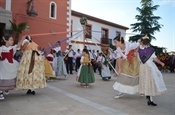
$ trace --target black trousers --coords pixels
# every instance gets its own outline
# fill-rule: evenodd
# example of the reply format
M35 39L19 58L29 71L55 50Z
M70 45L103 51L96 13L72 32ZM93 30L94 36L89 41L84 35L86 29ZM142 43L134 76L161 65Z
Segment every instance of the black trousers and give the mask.
M76 66L75 70L77 71L79 69L80 65L80 59L82 58L78 57L76 60Z
M94 62L93 58L91 62L91 63L93 67L95 74L96 72L96 68L97 70L98 66L96 62Z
M70 74L72 74L73 66L73 57L68 57L68 59L66 63L66 66L67 72L68 74L70 70Z
M170 64L170 71L171 73L174 72L174 67L175 69L174 64Z

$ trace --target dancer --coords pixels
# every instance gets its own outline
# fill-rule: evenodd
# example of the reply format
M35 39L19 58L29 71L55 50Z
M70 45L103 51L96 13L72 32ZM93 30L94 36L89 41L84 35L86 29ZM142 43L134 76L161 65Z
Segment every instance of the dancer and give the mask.
M153 96L159 95L163 93L167 90L161 73L158 69L154 62L156 62L161 65L164 66L164 63L163 63L157 58L155 54L155 50L150 46L149 47L150 41L149 37L145 36L144 36L141 41L141 44L138 51L139 53L140 64L139 81L139 93L143 94L145 95L147 100L148 100L147 104L152 106L156 106L158 105L154 103L152 97Z
M56 51L56 59L54 59L55 61L54 62L55 64L53 65L56 65L55 68L56 75L57 77L63 75L65 76L65 80L67 78L68 74L67 75L67 70L65 64L61 50L61 44L59 40L57 43L58 44L57 47L53 48L54 51Z
M44 61L38 50L38 45L32 40L30 36L26 36L25 39L24 41L23 39L21 50L23 51L23 55L20 62L17 74L16 87L18 89L28 89L27 94L31 94L35 95L35 89L42 88L46 87L46 82L44 69Z
M14 41L13 42L13 38L10 36L3 36L1 42L2 40L2 46L0 46L0 100L4 100L4 95L2 94L9 94L9 90L13 90L15 87L15 83L16 85L15 81L17 72L18 64L18 62L13 58L15 53L18 48L20 48L22 42L21 41L25 38L21 38L23 39L17 44L19 45L16 45L12 46Z
M106 81L106 80L110 80L111 79L111 75L109 67L109 63L108 60L110 60L110 52L109 54L108 50L103 54L102 61L102 68L101 75L102 79Z
M139 72L139 63L136 49L138 48L139 44L140 43L132 43L124 41L124 38L118 36L114 38L114 42L117 48L117 50L116 52L118 57L117 58L117 71L119 75L116 82L114 83L113 88L119 92L115 97L115 98L119 98L124 95L123 94L123 93L130 94L134 94L138 92L138 88L139 78L138 76Z
M89 83L91 83L95 82L94 74L93 67L92 67L90 58L89 53L87 49L83 49L82 55L83 55L81 58L81 65L78 71L78 74L77 81L81 83L82 86L84 82L86 88L87 87L89 86Z
M51 78L55 78L56 76L55 77L55 72L53 66L53 60L56 55L56 51L55 50L51 50L51 51L46 57L44 60L45 70L45 75L47 79L47 81L51 81Z

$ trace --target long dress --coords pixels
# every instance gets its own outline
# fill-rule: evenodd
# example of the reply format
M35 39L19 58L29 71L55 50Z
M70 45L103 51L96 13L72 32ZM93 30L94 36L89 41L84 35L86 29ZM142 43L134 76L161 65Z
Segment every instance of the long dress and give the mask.
M102 69L101 76L103 80L111 79L111 75L108 62L106 58L104 56L102 59L103 64L102 65Z
M78 71L78 74L77 81L81 83L91 83L95 82L94 71L90 61L88 57L82 56L80 61L81 63L80 67Z
M16 87L18 89L35 89L42 88L46 87L46 81L45 74L44 61L42 57L38 51L38 45L36 43L32 42L24 42L22 46L23 51L23 55L20 62L17 74Z
M151 47L144 48L140 46L138 53L139 52L140 65L139 78L139 93L144 94L147 96L152 96L159 95L165 92L167 89L166 87L161 73L158 69L156 65L153 61L154 58L156 58L155 52L153 48Z
M58 48L54 48L54 49L56 52L56 56L53 63L54 63L54 69L56 73L56 75L57 77L63 75L66 77L67 77L67 72L65 64L62 53L61 54L61 49L59 46Z
M48 54L44 60L45 72L46 79L47 78L55 78L55 76L56 78L55 73L51 64L53 64L53 62L54 56L52 54Z
M137 54L137 50L136 49L139 45L139 43L135 43L125 42L126 47L124 51L123 51L119 48L117 48L117 52L118 58L124 58L121 63L121 75L118 77L116 82L114 83L113 88L113 89L118 91L122 93L130 94L134 94L138 92L139 80L139 75L138 77L139 71L139 63Z
M18 65L19 65L17 61L13 59L13 57L16 51L16 45L14 46L8 46L10 47L2 46L0 48L0 91L10 90L14 89L16 84L15 80L16 78Z

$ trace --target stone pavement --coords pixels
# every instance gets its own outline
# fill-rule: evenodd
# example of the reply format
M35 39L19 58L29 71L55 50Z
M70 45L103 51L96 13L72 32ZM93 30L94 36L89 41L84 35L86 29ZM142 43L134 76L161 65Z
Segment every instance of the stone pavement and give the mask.
M112 78L112 80L108 81L102 81L100 76L96 73L96 82L92 84L87 88L82 87L76 80L76 73L73 74L75 75L71 75L65 80L61 78L52 82L48 82L47 88L36 90L36 96L30 95L25 95L26 91L10 91L10 95L6 96L4 101L0 101L0 115L175 115L175 74L169 73L163 73L165 82L168 90L166 94L159 96L153 98L158 105L157 107L148 106L146 103L146 99L138 94L134 95L125 95L119 99L113 99L117 92L112 89L112 86L116 80L116 78Z

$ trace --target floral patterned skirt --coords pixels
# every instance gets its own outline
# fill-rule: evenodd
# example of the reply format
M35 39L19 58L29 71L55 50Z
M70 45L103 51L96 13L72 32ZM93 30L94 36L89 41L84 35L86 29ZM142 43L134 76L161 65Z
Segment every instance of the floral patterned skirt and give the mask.
M42 88L46 87L45 70L44 65L44 61L41 55L38 56L35 52L34 56L35 55L34 61L34 65L33 69L31 73L29 73L30 61L31 63L32 50L28 50L24 52L20 62L17 74L16 85L16 89L35 89Z

